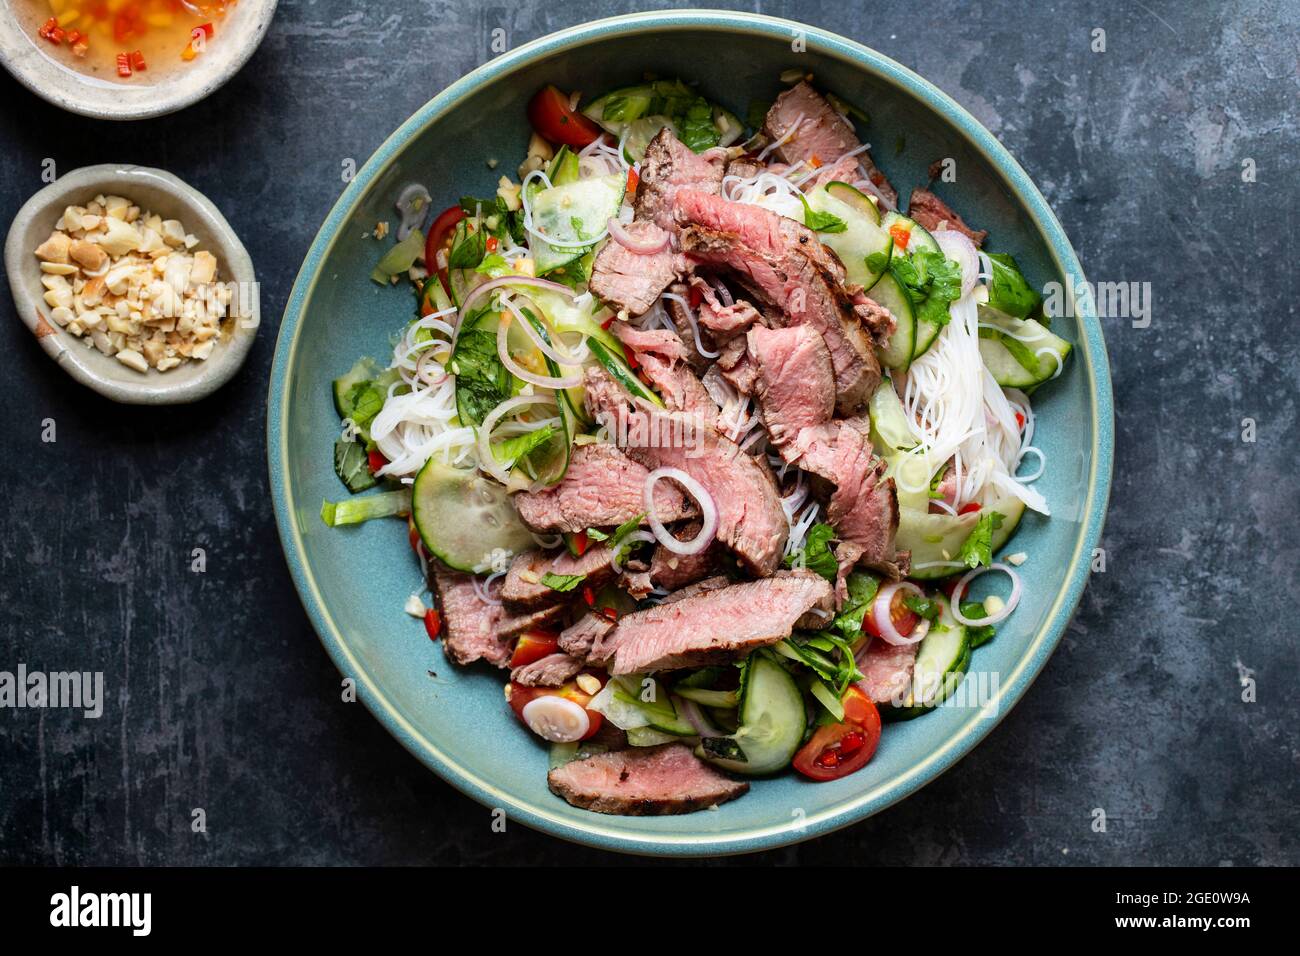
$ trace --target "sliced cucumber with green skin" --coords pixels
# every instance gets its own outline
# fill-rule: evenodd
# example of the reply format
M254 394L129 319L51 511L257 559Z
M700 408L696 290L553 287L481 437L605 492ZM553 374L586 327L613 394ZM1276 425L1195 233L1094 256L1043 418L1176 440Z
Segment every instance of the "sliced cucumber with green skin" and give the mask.
M681 137L677 121L685 121L684 109L704 98L680 80L659 80L644 84L616 89L599 97L584 108L583 113L624 143L624 150L632 162L642 160L648 142L665 126L672 127L675 136ZM710 103L710 118L718 137L717 145L727 146L739 139L745 128L736 116L717 104Z
M884 377L870 400L868 408L871 425L871 439L883 451L905 451L915 447L918 441L909 426L903 406L890 377Z
M616 357L600 340L593 338L588 339L592 354L601 366L632 395L649 401L658 406L663 407L663 403L659 396L643 384L620 358Z
M380 371L375 360L366 356L357 361L347 373L333 381L332 389L335 408L341 418L350 418L354 409L350 395L355 385L378 378Z
M882 708L882 716L893 721L910 719L928 712L950 697L963 678L969 666L971 651L967 628L959 623L952 615L949 602L940 597L935 597L941 608L940 615L920 643L913 672L913 678L903 702Z
M1020 320L983 305L978 308L981 329L979 347L984 363L997 383L1005 387L1031 388L1055 377L1072 349L1072 345L1032 319Z
M1025 503L1018 498L1006 495L987 508L961 515L933 514L904 506L900 496L900 520L896 540L897 550L910 550L912 567L909 577L922 580L946 577L961 571L962 567L941 564L927 568L917 566L938 562L955 562L962 546L980 518L986 511L1003 514L1003 524L992 532L992 550L996 552L1003 547L1017 528L1025 509Z
M909 297L891 273L885 272L867 293L870 298L890 311L896 321L896 328L885 348L877 350L877 356L882 366L892 369L906 370L912 359L916 336L916 317Z
M629 747L650 747L679 741L682 736L661 731L650 726L629 728L626 732Z
M562 427L552 439L528 455L521 464L529 477L549 485L557 484L566 474L571 455L573 438L578 429L571 413L570 400L566 395L556 394L557 415ZM521 312L548 345L553 344L545 326L528 308L522 308ZM549 376L559 378L562 373L559 365L548 356L543 356Z
M942 251L937 242L926 228L913 220L896 212L888 212L882 217L880 225L887 232L897 228L906 231L910 236L905 246L896 246L895 254L899 256L909 255L919 249L936 252Z
M695 736L698 732L692 724L680 715L665 684L656 678L637 674L613 678L618 685L612 694L621 703L635 707L646 718L647 726L663 733L681 737ZM651 700L646 700L647 692L652 696Z
M578 156L566 145L562 145L554 157L547 171L547 178L553 186L567 185L578 180L580 173L580 162Z
M840 181L832 181L825 186L825 191L834 198L855 209L877 227L881 224L881 216L877 204L868 196L848 183Z
M810 208L817 212L830 213L845 223L843 232L822 232L817 234L818 239L833 251L844 264L848 283L868 288L874 286L884 269L873 271L867 266L867 257L882 253L887 253L882 257L887 264L891 238L888 232L879 227L877 213L875 219L862 211L860 204L843 201L846 191L854 193L874 211L875 207L852 187L842 183L833 183L813 190L805 197ZM843 187L832 192L834 186Z
M427 551L453 569L472 573L484 566L497 549L517 554L535 546L532 536L521 522L505 488L479 474L476 470L458 469L432 457L417 474L412 490L412 519Z
M802 743L807 723L807 715L803 696L795 680L775 659L759 650L750 657L747 678L740 710L740 726L734 734L725 737L705 738L697 749L697 755L726 770L745 775L763 775L777 772L788 766Z
M738 692L733 690L715 690L703 688L683 686L679 684L674 688L674 692L679 696L709 707L728 709L738 707Z
M626 186L626 175L620 173L571 182L542 190L531 201L532 228L552 241L547 241L534 235L530 244L538 276L543 275L587 255L596 237L605 231L609 219L617 215L622 202Z

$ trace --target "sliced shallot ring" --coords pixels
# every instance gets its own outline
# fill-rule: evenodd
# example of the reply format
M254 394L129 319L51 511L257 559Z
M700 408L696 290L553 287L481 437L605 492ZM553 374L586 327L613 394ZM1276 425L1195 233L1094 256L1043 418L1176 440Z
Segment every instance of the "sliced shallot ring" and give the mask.
M1022 595L1022 583L1016 571L1008 565L1000 563L994 563L987 566L974 569L961 578L953 590L951 598L951 610L954 618L963 625L978 627L998 624L1011 614L1017 606ZM967 618L961 611L960 603L971 581L985 573L997 570L1006 574L1012 579L1012 591L1001 610L982 619Z
M501 302L519 321L524 332L541 352L558 364L564 366L577 366L583 364L591 352L584 339L575 353L562 353L555 348L555 343L560 342L559 335L540 308L530 299L522 294L517 296L525 305L516 302L514 296L501 298ZM531 306L531 310L552 340L549 344L532 323L526 320L521 310L527 306Z
M871 606L870 613L882 640L891 645L902 646L918 643L925 635L929 628L918 625L911 635L906 636L900 633L893 623L890 611L893 599L898 591L905 590L918 596L924 598L924 593L921 588L911 582L905 580L887 584L880 589Z
M695 479L681 469L660 467L650 472L645 479L643 497L647 518L656 540L666 548L676 554L683 555L699 554L712 543L717 531L719 519L716 503L707 490ZM681 541L671 534L656 514L654 503L654 488L658 481L664 478L670 478L678 483L696 500L701 512L702 526L698 536L688 541Z
M509 483L510 475L496 460L491 448L491 433L498 421L508 413L518 408L533 404L547 404L556 405L555 395L521 395L507 400L492 410L478 427L475 442L481 468L504 485Z
M629 233L625 225L614 218L610 218L607 223L609 234L620 245L637 255L651 255L659 253L669 245L671 235L665 230L657 230L662 233L661 238L649 240L638 239Z
M509 372L522 381L544 388L553 389L565 389L575 387L582 383L582 375L580 371L564 377L552 377L533 372L520 365L510 354L508 346L508 333L513 316L508 313L502 315L498 328L496 339L498 357ZM519 318L520 325L526 327L530 325L525 319Z
M460 328L466 316L470 314L472 308L482 297L499 288L518 285L545 289L558 292L569 298L574 298L575 294L573 290L559 283L523 275L516 276L504 276L478 286L469 293L458 312L452 337L453 344L457 339Z
M641 543L654 543L658 540L651 532L644 530L636 530L620 541L618 548L612 548L609 562L611 567L616 574L622 572L622 567L619 558L619 553L630 544Z

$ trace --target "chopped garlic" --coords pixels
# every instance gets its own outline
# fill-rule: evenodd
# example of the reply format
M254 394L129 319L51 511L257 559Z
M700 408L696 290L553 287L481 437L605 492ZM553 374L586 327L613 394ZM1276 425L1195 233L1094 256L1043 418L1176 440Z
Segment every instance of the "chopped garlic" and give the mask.
M991 616L997 614L1005 608L1005 603L1002 598L996 595L990 595L984 599L983 604L987 615Z
M600 691L601 687L599 679L590 674L583 673L578 675L575 681L577 685L583 692L591 695L595 695Z
M412 594L408 598L404 606L404 611L409 615L416 618L424 618L427 612L427 608L421 598L418 594Z
M1018 552L1013 554L1006 556L1005 560L1007 563L1017 567L1023 565L1027 558L1027 553L1023 552Z

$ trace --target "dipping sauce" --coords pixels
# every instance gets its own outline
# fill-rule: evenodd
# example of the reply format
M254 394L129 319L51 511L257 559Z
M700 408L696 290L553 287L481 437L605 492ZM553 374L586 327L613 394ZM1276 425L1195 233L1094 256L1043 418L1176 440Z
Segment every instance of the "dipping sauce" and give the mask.
M77 72L113 83L157 84L202 57L211 44L218 42L226 15L238 0L8 0L22 24L29 26L33 43L54 61Z

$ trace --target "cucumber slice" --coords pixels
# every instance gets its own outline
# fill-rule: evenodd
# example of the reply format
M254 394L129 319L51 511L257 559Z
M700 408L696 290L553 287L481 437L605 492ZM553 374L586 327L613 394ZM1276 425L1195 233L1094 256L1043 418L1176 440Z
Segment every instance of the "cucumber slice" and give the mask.
M658 406L663 407L663 403L659 396L643 384L631 371L625 363L606 347L601 340L590 337L588 341L593 356L602 367L632 395L649 401Z
M871 425L871 437L873 442L882 452L895 451L905 451L915 447L918 441L909 426L903 406L890 377L884 377L869 403L868 409Z
M704 739L696 752L698 756L732 772L748 775L760 775L774 773L787 767L803 741L807 720L804 698L796 682L780 663L760 650L751 655L740 713L740 726L732 736Z
M626 732L629 747L649 747L679 741L681 736L674 734L666 733L649 726L629 728Z
M578 156L566 145L562 145L560 149L555 155L547 171L547 178L553 186L562 186L579 180L580 164Z
M687 123L686 111L704 98L680 80L658 80L648 83L616 89L599 97L583 109L583 113L624 143L624 150L632 162L642 160L648 142L664 127L669 126L680 139L680 126ZM727 146L739 139L745 129L737 117L717 104L709 103L710 117L718 138L716 145Z
M900 519L896 542L898 550L910 550L912 565L911 578L923 580L946 577L962 569L941 564L931 568L917 567L928 563L956 561L962 545L979 519L984 510L994 511L1004 516L1003 524L992 532L992 547L995 552L1004 546L1016 529L1024 513L1025 505L1019 498L1008 496L999 499L986 509L962 515L934 514L904 505L902 500L903 488L899 482L900 506Z
M877 355L882 366L893 369L906 369L910 364L913 355L916 333L916 319L910 299L892 274L885 272L868 292L869 297L889 310L896 320L896 328L886 348L877 350Z
M823 244L832 249L844 264L848 282L866 288L874 286L885 267L873 272L867 265L867 256L888 252L892 239L888 232L880 227L874 205L851 186L839 182L811 191L806 197L809 207L815 211L833 214L845 223L844 231L836 233L819 233L818 238ZM846 202L842 197L847 192L853 193L872 210L872 214L863 213L860 203ZM832 192L831 187L843 187ZM882 258L888 262L888 254Z
M883 455L887 464L886 476L894 479L897 499L901 518L902 509L908 509L922 513L927 512L929 505L929 495L930 473L924 457L909 455L898 452Z
M979 349L984 363L999 385L1006 387L1030 388L1054 377L1070 353L1072 345L1032 319L1016 319L986 306L979 306L980 333Z
M426 549L450 567L467 573L483 567L496 549L517 553L535 546L532 536L520 521L504 487L479 475L477 471L455 468L432 457L417 474L412 491L412 519Z
M549 441L528 455L521 464L529 477L549 485L557 483L562 479L567 471L571 455L573 438L577 431L576 424L571 413L570 400L566 395L557 395L557 410L561 425L560 431ZM542 322L526 307L521 312L547 344L551 344L551 338ZM543 356L550 377L560 377L562 373L559 365L548 356Z
M584 257L590 250L592 241L605 231L607 221L617 215L623 199L627 180L622 173L576 181L542 190L531 200L532 227L552 241L547 241L534 236L530 246L539 276Z
M646 726L662 733L680 737L696 736L698 732L691 723L680 716L665 683L653 677L634 675L611 678L617 685L612 694L616 702L633 707L646 719ZM651 689L652 700L646 700L647 689Z
M880 225L884 230L888 231L900 229L908 233L909 237L906 244L896 249L896 254L900 256L910 254L918 249L937 252L941 251L939 245L928 230L913 220L896 212L888 212L882 217Z
M357 361L347 373L333 381L332 387L334 404L340 418L350 418L354 410L350 393L357 384L377 378L380 371L373 358L363 357Z
M833 181L824 186L827 194L853 208L878 227L881 221L879 209L875 201L851 185L840 181Z
M673 690L680 697L691 700L708 707L730 709L738 707L738 692L733 690L715 690L703 688L683 686L679 683Z
M940 615L919 645L911 686L906 699L899 705L891 705L882 709L882 716L894 721L915 718L935 708L950 696L961 681L969 665L971 653L967 628L953 618L949 602L936 596L941 608Z

